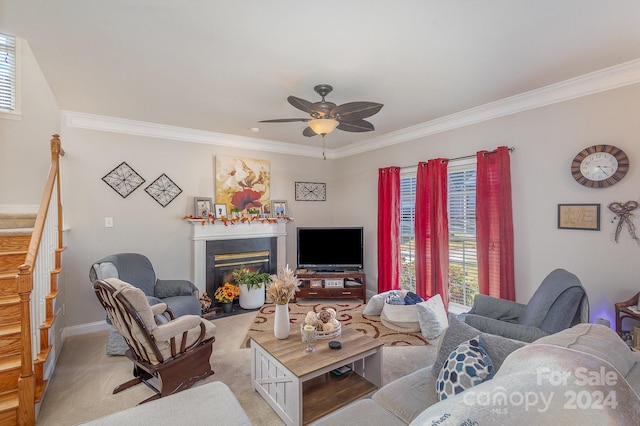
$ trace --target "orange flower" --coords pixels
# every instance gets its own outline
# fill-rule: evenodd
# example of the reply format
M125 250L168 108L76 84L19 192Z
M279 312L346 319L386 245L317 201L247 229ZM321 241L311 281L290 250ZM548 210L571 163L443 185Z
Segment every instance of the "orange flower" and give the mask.
M239 296L240 291L239 287L236 286L229 283L225 283L225 284L217 288L214 294L214 298L219 301L225 303L231 303L235 298Z

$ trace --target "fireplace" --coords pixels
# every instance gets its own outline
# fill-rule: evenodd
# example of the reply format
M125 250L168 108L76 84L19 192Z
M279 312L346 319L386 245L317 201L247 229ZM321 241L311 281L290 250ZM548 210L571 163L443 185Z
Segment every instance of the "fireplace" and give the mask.
M193 241L192 281L198 288L201 294L206 292L213 297L209 283L210 266L208 266L209 251L216 247L223 247L220 253L211 253L215 255L224 255L220 259L227 262L226 269L221 270L222 278L211 278L212 282L220 284L225 282L225 275L242 265L252 268L269 263L269 273L275 273L278 265L286 265L286 228L287 220L280 219L276 222L264 222L255 221L248 223L237 222L225 224L220 221L213 223L202 223L202 220L189 220L193 227L192 237ZM269 250L268 261L264 263L265 257L256 256L254 252L263 252ZM233 243L239 243L241 248L235 248ZM257 246L252 245L258 241ZM249 253L247 257L243 252ZM229 277L226 282L231 282ZM246 241L249 245L245 246ZM264 244L267 248L260 245Z
M225 283L233 281L232 271L236 269L245 267L251 270L273 274L277 272L277 240L276 237L256 238L206 241L206 291L211 296L215 293L216 289Z

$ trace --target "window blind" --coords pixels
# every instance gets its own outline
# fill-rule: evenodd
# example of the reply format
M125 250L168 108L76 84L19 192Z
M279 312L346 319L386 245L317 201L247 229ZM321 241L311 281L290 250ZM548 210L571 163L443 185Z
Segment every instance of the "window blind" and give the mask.
M3 34L0 34L0 110L12 111L16 111L16 42L15 37Z

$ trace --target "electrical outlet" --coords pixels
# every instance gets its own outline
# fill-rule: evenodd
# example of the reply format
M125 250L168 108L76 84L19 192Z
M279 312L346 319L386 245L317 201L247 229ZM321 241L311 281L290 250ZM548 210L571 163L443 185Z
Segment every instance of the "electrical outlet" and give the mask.
M114 226L113 223L113 218L111 217L105 217L105 226L106 228L110 228Z

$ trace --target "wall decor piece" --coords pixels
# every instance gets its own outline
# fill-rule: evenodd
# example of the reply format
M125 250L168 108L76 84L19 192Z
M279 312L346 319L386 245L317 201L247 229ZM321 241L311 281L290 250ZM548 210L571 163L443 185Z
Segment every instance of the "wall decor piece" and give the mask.
M568 229L587 230L600 231L600 204L558 204L558 229Z
M194 209L195 215L193 216L206 218L213 213L213 209L212 198L204 197L194 197Z
M257 208L263 210L263 206L269 204L270 196L270 160L251 159L234 157L216 156L215 186L216 190L216 203L222 203L227 205L229 209L236 208L242 213L247 213L249 208Z
M288 215L287 201L283 200L272 200L271 203L271 216L274 217L287 217Z
M125 162L123 162L103 177L102 178L103 181L124 198L125 198L146 181L132 168Z
M215 204L214 209L214 217L217 218L227 217L228 216L227 209L227 205L225 204Z
M640 243L640 239L637 237L635 225L632 221L633 217L632 211L638 208L639 204L638 202L632 200L627 202L613 202L608 205L609 210L616 214L619 220L615 232L615 241L617 244L622 229L625 224L633 240ZM614 222L615 218L611 221Z
M629 160L624 151L614 146L608 145L596 145L586 148L576 155L571 164L571 171L572 175L577 182L585 186L593 188L603 188L613 185L622 179L626 174L629 168Z
M304 182L295 182L295 201L326 201L326 183Z
M183 191L164 173L158 177L158 178L145 188L145 191L163 207L165 207L179 195Z

